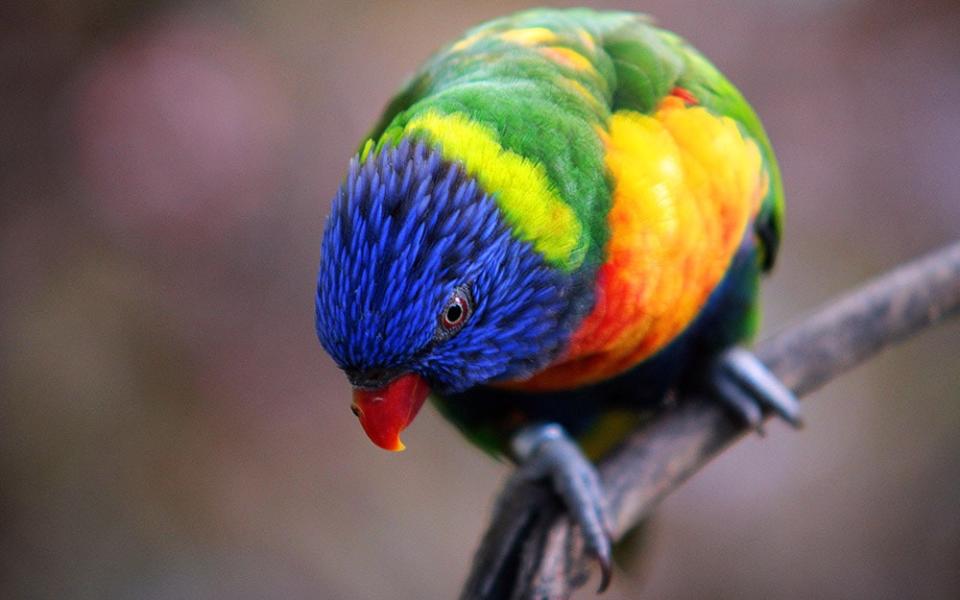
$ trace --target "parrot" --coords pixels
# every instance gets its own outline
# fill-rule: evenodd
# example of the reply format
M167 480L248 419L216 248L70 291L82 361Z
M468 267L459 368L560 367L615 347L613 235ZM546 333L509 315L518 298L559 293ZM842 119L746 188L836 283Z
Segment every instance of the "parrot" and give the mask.
M754 337L759 323L759 281L775 264L783 227L784 193L779 168L767 135L751 106L719 70L683 39L640 14L579 9L535 9L487 21L438 51L407 81L360 144L335 195L323 229L315 299L315 324L319 342L352 384L352 410L372 443L391 451L404 449L400 437L427 399L472 442L495 456L516 462L518 475L550 485L585 536L586 551L600 563L605 588L610 578L610 523L595 463L674 390L702 389L758 430L765 410L772 410L794 426L801 424L798 401L744 345Z

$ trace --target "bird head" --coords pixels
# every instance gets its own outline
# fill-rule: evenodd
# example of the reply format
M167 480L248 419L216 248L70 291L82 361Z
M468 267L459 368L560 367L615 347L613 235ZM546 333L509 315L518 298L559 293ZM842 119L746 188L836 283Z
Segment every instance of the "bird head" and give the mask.
M404 449L398 434L409 425L431 391L450 395L487 382L525 378L545 366L562 348L572 328L575 277L547 264L531 244L518 238L504 218L491 192L483 189L458 163L444 161L436 148L404 140L398 144L353 160L333 203L322 239L316 298L316 328L321 344L346 374L354 388L352 408L372 442L391 451Z

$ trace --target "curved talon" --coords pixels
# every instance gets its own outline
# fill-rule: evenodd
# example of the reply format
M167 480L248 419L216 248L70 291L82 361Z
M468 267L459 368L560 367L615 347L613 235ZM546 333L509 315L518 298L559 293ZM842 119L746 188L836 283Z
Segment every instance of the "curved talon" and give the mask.
M597 591L598 594L603 593L608 588L612 578L612 561L609 555L602 557L594 557L598 560L601 571L601 581Z
M554 492L561 498L572 520L581 530L584 540L584 552L597 560L601 569L601 582L598 592L602 592L609 586L612 576L611 525L605 505L605 495L596 469L558 424L541 424L527 427L519 431L512 440L513 451L520 464L516 476L530 481L548 479Z

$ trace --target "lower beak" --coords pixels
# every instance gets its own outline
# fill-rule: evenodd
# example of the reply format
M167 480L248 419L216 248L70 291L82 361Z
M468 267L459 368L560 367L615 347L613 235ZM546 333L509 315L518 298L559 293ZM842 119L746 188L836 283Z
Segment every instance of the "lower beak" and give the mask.
M392 451L400 451L405 448L398 435L412 422L429 394L430 389L423 377L409 372L392 381L382 388L373 390L354 388L352 411L357 415L364 430L373 443L382 448Z

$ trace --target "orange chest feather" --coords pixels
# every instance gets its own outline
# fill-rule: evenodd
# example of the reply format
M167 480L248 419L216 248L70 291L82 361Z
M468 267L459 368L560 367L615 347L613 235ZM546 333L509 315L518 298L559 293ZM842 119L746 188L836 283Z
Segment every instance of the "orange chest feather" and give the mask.
M755 214L769 184L757 145L743 136L733 119L713 115L701 107L687 107L680 98L669 96L652 116L624 110L612 115L607 132L600 133L606 147L606 166L614 182L613 201L609 217L611 233L604 264L599 268L595 306L572 337L567 350L555 363L528 380L506 384L512 388L534 391L568 389L600 381L624 372L667 345L693 321L725 273L751 219Z

